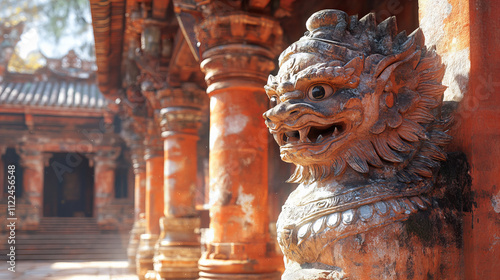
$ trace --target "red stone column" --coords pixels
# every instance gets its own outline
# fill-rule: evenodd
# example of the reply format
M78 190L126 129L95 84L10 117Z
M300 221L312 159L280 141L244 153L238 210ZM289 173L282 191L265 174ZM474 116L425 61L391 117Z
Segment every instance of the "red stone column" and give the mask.
M132 157L134 173L135 182L134 183L134 211L136 220L140 219L141 214L145 213L145 206L146 184L146 165L144 159L144 148L141 146L134 148Z
M43 215L43 194L44 172L44 165L46 157L44 157L43 153L39 151L22 148L18 150L21 160L20 164L23 168L23 196L29 204L31 208L27 217L23 222L22 229L25 230L34 230L38 229L40 219Z
M277 22L268 18L239 13L238 14L210 17L203 21L196 29L202 52L202 69L205 73L205 79L208 85L207 92L210 97L210 214L211 220L206 252L199 261L200 279L279 279L282 259L275 254L274 246L270 246L270 238L268 226L268 140L266 128L261 115L267 108L268 101L263 88L269 74L274 68L275 47L279 47L281 40L281 28Z
M450 134L454 137L450 150L465 153L470 169L471 183L470 190L464 190L463 221L463 254L462 275L466 280L487 279L497 279L500 274L500 266L496 263L500 255L500 189L498 182L500 167L498 159L500 155L500 123L498 119L500 112L500 97L498 93L500 86L498 79L500 75L500 38L498 34L500 2L491 0L473 0L463 1L455 0L441 1L419 0L419 14L422 28L426 36L426 45L436 45L436 50L443 58L446 68L443 84L448 86L444 99L459 102L458 107L454 113L454 121Z
M134 209L135 219L133 227L130 233L129 245L127 251L129 262L129 267L132 271L136 272L136 255L139 244L140 236L145 233L145 206L146 184L146 166L144 158L144 147L142 144L140 139L136 139L130 146L132 154L132 160L134 175Z
M163 89L158 92L163 108L160 113L161 117L162 137L164 141L164 216L161 223L162 227L162 239L159 241L154 263L155 270L161 279L198 279L198 261L201 255L201 249L198 232L200 221L195 206L195 202L197 186L197 151L198 131L201 124L201 108L206 97L204 91L193 84L184 84L182 88Z
M111 148L113 149L99 150L94 157L94 199L95 215L97 218L97 222L101 230L115 230L117 227L115 217L106 211L107 206L109 205L114 197L115 179L116 159L120 153L120 148Z
M160 228L159 221L163 214L163 169L164 165L163 156L163 143L160 136L160 129L154 125L153 120L148 120L148 134L146 137L145 153L146 169L146 184L145 207L146 226L145 233L141 235L140 242L137 254L137 273L140 279L144 279L147 273L153 269L154 246L158 239L160 234Z

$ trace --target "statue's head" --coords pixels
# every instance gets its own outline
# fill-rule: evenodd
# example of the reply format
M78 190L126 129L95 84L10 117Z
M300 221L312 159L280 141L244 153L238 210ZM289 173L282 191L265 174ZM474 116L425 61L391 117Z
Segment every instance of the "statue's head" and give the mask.
M418 29L408 36L403 32L398 34L394 16L377 25L373 13L359 20L355 16L349 17L344 12L336 10L323 10L312 15L307 22L308 32L284 51L279 58L279 71L276 76L270 76L265 89L274 106L264 114L267 126L279 145L282 159L298 166L290 181L294 182L310 182L343 176L347 170L355 174L364 174L362 178L395 178L403 182L417 181L434 176L432 171L445 157L441 148L450 138L444 131L444 122L440 115L443 95L445 87L440 84L445 70L440 59L433 50L426 49L422 32Z

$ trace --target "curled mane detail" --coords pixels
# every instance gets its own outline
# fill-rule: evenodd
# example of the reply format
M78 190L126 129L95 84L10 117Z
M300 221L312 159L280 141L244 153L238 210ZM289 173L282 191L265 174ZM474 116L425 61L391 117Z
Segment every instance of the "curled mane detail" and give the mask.
M357 139L342 151L332 158L329 165L320 164L298 165L289 182L298 183L319 181L331 176L339 176L349 167L360 173L368 173L371 168L379 168L385 165L397 166L396 176L399 181L406 183L432 177L434 169L446 158L442 148L450 141L451 137L446 134L449 121L440 115L445 86L440 84L444 73L444 66L434 50L425 48L422 31L418 29L409 36L402 32L398 34L395 19L390 18L376 26L373 15L369 14L360 20L353 16L341 31L338 23L333 31L329 26L321 26L314 30L307 32L304 38L287 49L280 57L280 63L294 53L310 51L310 46L304 46L303 41L315 36L320 39L312 46L333 44L343 38L342 51L349 44L351 49L343 53L349 56L343 61L358 57L363 57L364 63L363 75L375 76L378 84L385 86L372 94L380 94L381 105L378 119L370 130L370 135L364 139ZM336 56L331 62L322 63L324 70L318 69L309 72L320 73L327 76L337 70L333 67L328 68L329 64L339 63ZM338 46L321 48L327 53L335 47L338 55ZM361 32L369 36L360 36ZM274 77L270 77L271 85L273 81Z

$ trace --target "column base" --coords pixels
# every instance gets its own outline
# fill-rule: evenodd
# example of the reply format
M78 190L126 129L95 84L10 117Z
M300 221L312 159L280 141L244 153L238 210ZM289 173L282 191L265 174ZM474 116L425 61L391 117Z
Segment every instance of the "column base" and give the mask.
M154 268L159 276L158 280L179 279L198 279L199 275L198 262L201 255L201 247L175 246L164 246L166 245L161 243L157 254L154 259Z
M140 241L139 246L137 251L136 262L136 272L140 280L144 280L146 275L148 271L153 270L154 248L159 236L151 234L142 234L140 237Z
M199 242L199 235L194 232L200 227L200 218L184 218L162 217L160 220L160 227L162 231L161 235L163 239L159 241L156 250L154 261L154 266L155 270L158 274L158 280L189 279L198 279L199 275L198 262L201 256L201 245Z
M129 243L127 249L127 255L129 263L129 268L131 272L136 272L136 257L140 241L140 239L141 235L145 233L145 219L141 218L141 219L136 220L131 231L130 232L130 236Z
M225 279L236 280L280 280L281 278L281 272L268 273L258 274L218 274L212 273L200 272L198 280L221 280Z
M273 244L257 243L252 244L244 243L219 243L215 244L208 244L207 251L199 261L200 279L261 279L268 280L281 279L281 272L284 266L282 256L275 254Z

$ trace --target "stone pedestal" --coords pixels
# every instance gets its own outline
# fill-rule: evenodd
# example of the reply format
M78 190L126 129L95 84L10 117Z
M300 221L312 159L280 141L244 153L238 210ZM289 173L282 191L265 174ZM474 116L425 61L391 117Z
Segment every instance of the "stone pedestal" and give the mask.
M198 261L201 255L201 250L198 232L200 224L195 207L195 197L197 177L197 150L198 130L201 124L201 107L206 97L204 91L193 85L186 84L181 88L165 89L158 92L162 105L168 106L161 110L162 137L164 141L164 215L162 219L162 239L159 241L154 263L155 270L158 274L158 279L198 279Z
M106 212L106 208L114 198L115 177L116 163L116 159L120 153L120 148L113 148L115 149L99 151L94 157L94 180L95 196L94 200L95 210L98 225L101 230L116 230L118 225L115 217Z
M200 219L195 217L187 218L183 218L163 217L160 221L162 232L162 236L157 245L154 261L154 268L159 278L164 279L198 279L198 262L201 255L201 250L198 231L200 224Z
M153 125L152 120L150 120L148 134L146 142L145 158L146 164L146 186L145 205L146 227L145 233L141 235L139 247L137 253L137 273L140 279L144 279L149 270L153 270L154 247L159 237L160 231L159 221L163 213L163 168L164 164L163 157L163 144L160 137L159 129Z
M268 140L265 127L261 115L267 108L268 101L263 88L269 74L274 68L272 47L281 43L281 30L278 23L270 19L238 13L231 15L210 17L197 26L197 35L203 52L201 65L208 86L207 91L210 97L210 214L211 218L210 229L207 240L207 250L199 261L200 279L279 279L280 275L277 271L282 267L282 259L274 254L274 247L270 245L270 239L268 225L268 168Z

